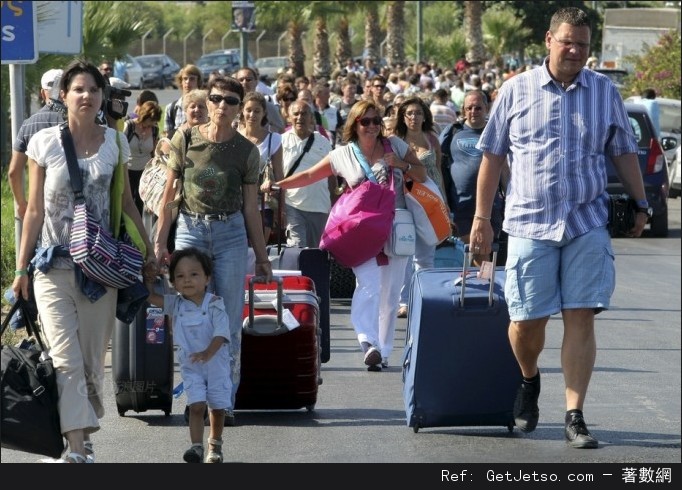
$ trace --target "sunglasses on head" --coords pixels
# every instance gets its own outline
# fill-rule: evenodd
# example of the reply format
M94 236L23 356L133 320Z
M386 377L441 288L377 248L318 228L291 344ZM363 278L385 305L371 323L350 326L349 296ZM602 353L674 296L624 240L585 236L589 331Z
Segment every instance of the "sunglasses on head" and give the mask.
M212 94L208 96L208 100L213 103L217 105L223 100L227 105L234 106L239 105L241 101L238 97L230 96L222 96L218 94Z
M372 118L371 117L357 118L359 119L355 120L359 122L361 126L366 127L370 125L370 124L374 124L376 126L380 126L382 123L382 118L378 116L376 116Z

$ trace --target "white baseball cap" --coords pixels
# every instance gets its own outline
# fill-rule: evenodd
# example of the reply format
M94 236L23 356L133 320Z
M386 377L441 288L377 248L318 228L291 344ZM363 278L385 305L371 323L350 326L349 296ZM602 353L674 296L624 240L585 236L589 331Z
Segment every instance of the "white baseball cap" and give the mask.
M126 89L130 87L130 84L119 78L115 77L109 77L109 82L112 87L119 89Z
M51 69L44 73L41 78L41 85L42 89L48 90L53 88L54 82L61 77L63 73L63 69Z

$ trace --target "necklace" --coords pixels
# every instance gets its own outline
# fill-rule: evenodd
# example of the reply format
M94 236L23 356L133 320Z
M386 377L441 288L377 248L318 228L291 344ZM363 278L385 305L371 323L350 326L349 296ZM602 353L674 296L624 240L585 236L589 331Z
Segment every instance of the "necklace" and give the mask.
M375 143L369 155L370 156L366 156L364 150L362 150L363 155L365 155L368 162L372 163L372 158L373 156L379 140L377 139L376 138Z

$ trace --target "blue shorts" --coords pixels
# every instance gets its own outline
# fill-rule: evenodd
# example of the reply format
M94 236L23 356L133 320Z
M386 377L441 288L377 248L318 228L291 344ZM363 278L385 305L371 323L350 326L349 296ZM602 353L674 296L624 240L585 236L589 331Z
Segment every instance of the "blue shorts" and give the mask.
M614 256L609 235L605 227L600 227L572 239L564 239L559 242L548 240L538 240L509 236L506 270L505 296L512 321L532 320L556 314L565 309L593 308L596 313L608 308L615 286L615 271Z

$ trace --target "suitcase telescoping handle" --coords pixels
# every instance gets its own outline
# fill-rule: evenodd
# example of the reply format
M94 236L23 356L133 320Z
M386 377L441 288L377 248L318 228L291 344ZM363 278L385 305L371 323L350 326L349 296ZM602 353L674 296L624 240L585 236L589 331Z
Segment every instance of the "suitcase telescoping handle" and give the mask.
M282 325L283 303L283 278L275 275L272 279L271 283L277 283L277 325ZM250 328L254 326L254 282L262 282L261 278L257 276L251 276L248 283L249 288L248 295L249 295L248 308L249 315L248 319Z
M277 251L278 255L282 252L282 226L284 201L284 193L280 186L273 184L270 188L272 193L277 195L278 204L277 235Z
M465 244L464 249L465 258L464 261L461 279L460 306L464 307L464 301L466 286L466 280L468 273L468 268L471 262L472 257L469 244ZM497 255L499 251L499 243L495 242L492 245L492 261L493 265L490 278L490 282L488 298L488 305L493 306L493 296L495 280L495 265L497 262Z

